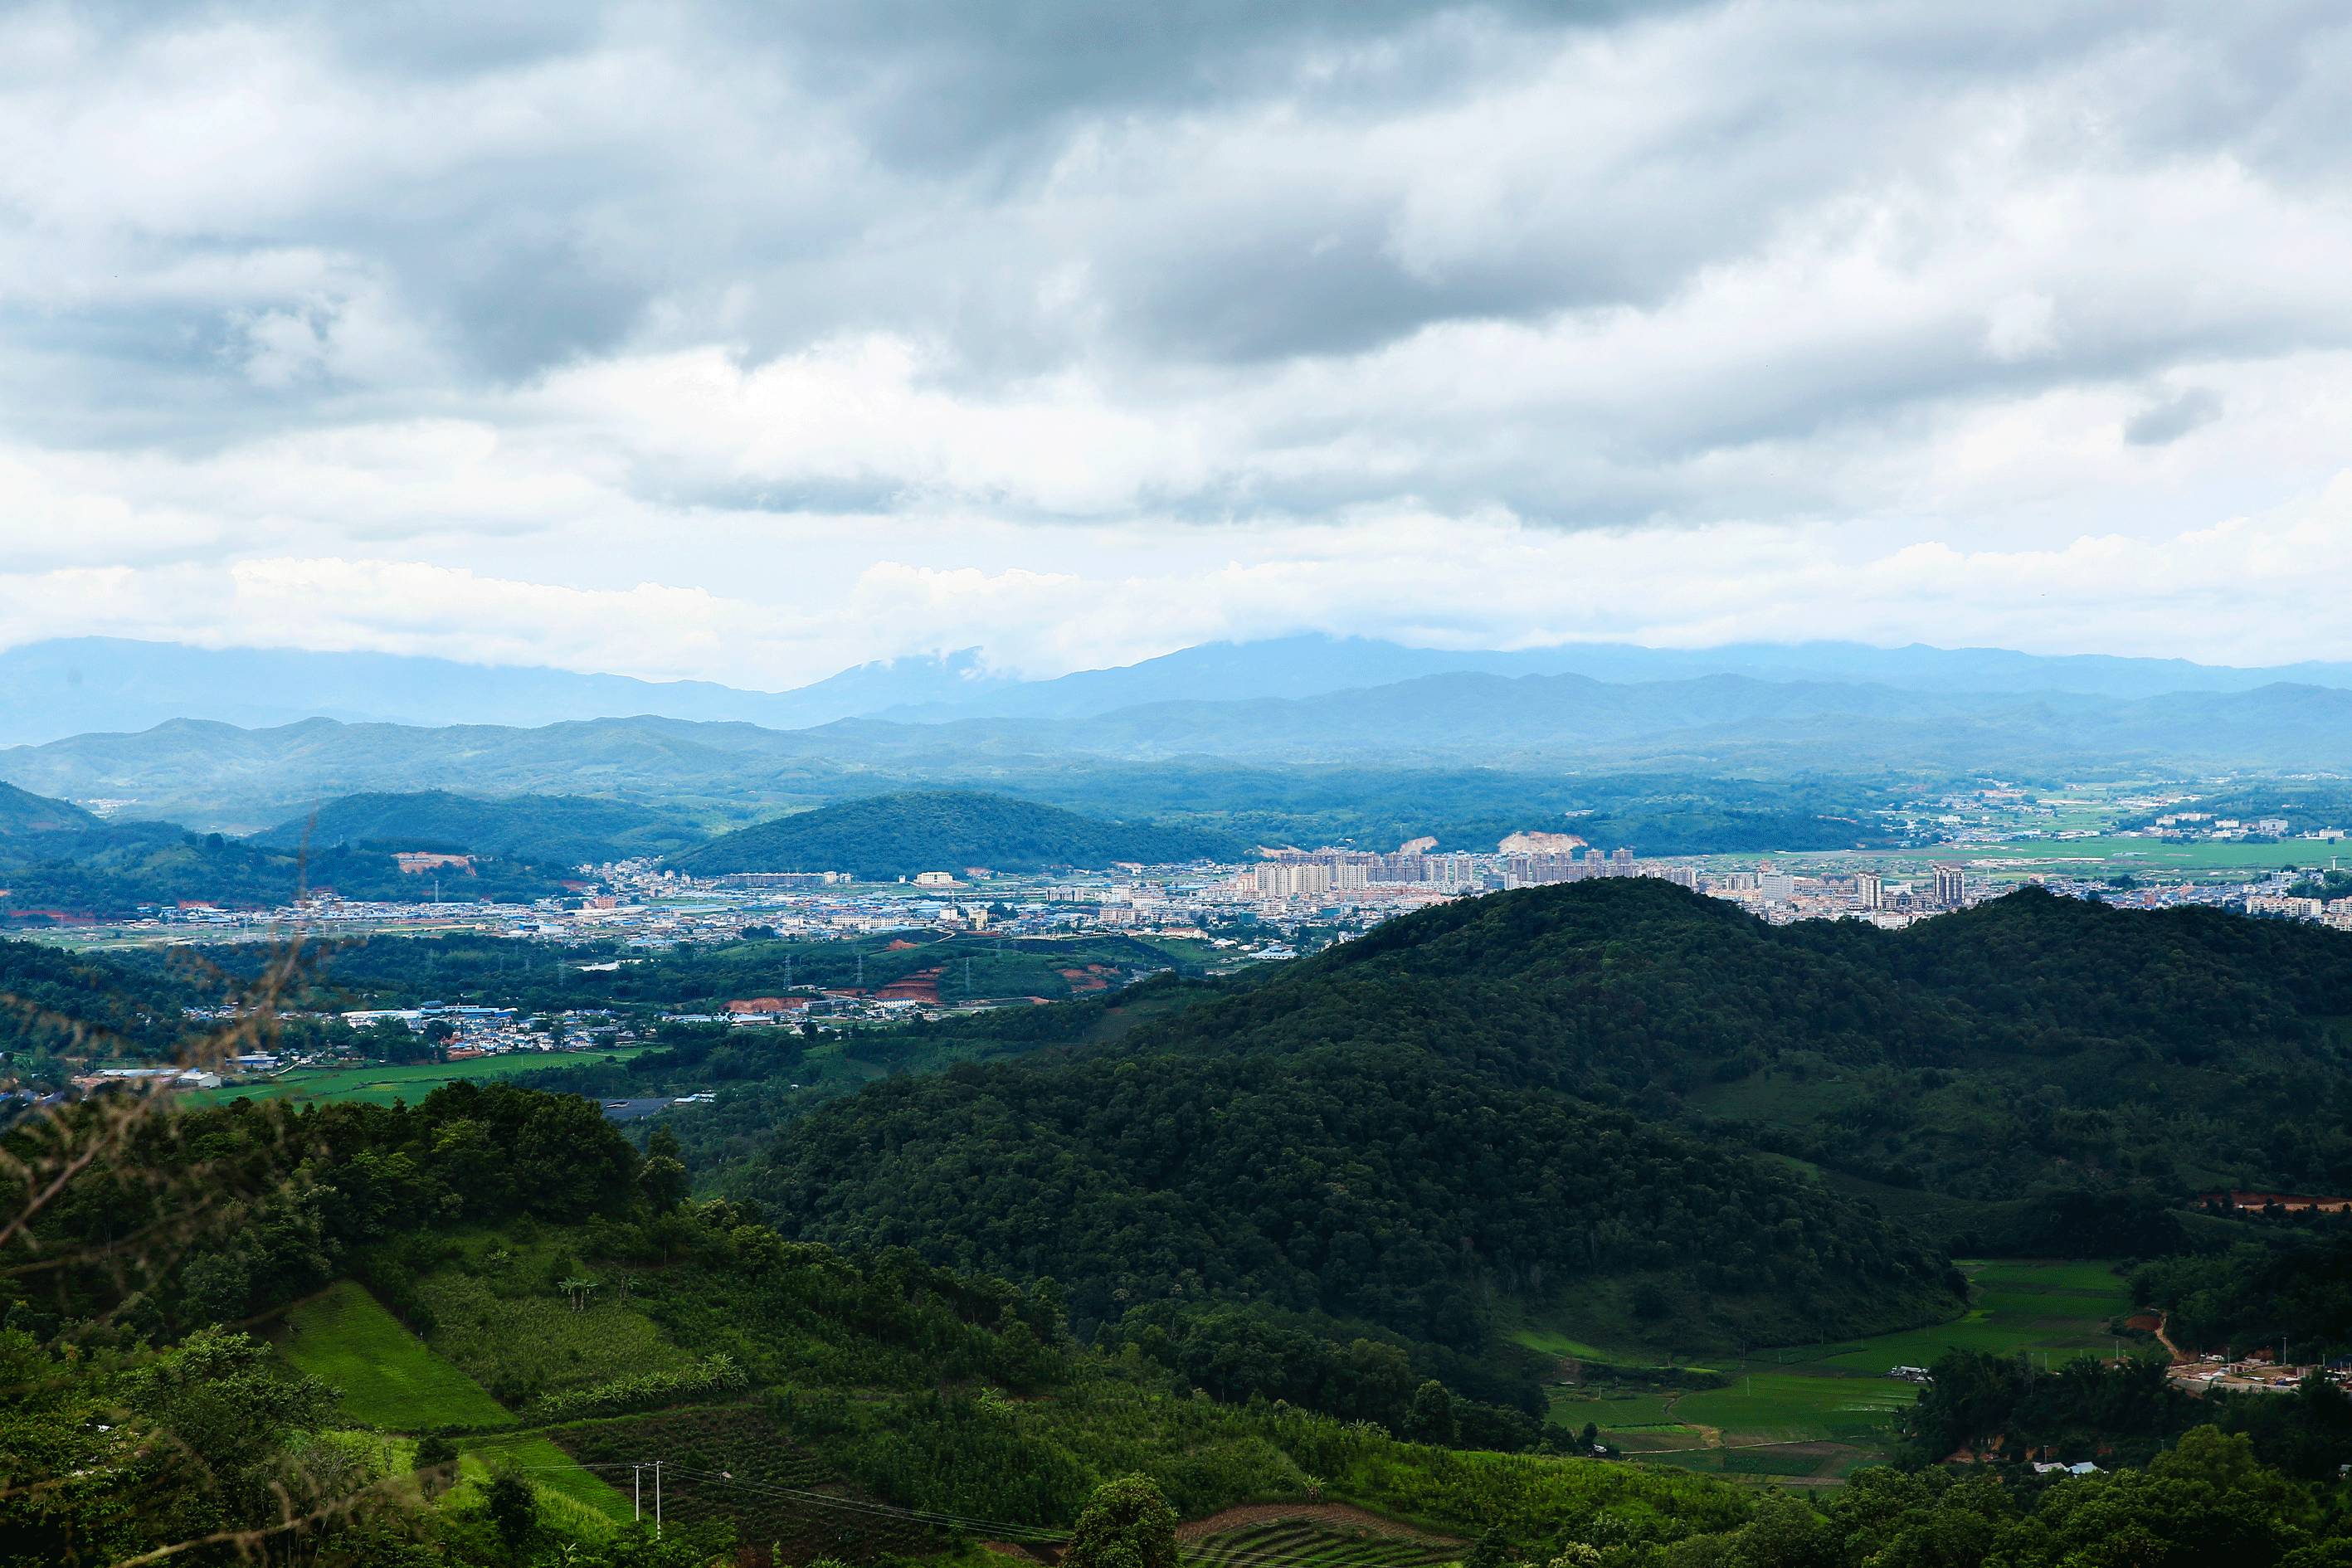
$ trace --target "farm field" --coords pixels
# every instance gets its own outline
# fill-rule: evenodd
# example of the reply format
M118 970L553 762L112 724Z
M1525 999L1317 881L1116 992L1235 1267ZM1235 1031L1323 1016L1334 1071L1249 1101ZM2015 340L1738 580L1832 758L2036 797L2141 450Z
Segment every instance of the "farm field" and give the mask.
M2066 841L2042 840L1937 846L1934 858L1963 861L1997 877L2008 862L2021 874L2054 868L2106 873L2143 870L2173 877L2210 875L2236 870L2271 870L2281 867L2325 864L2335 847L2312 841L2292 839L2276 842L2168 842L2157 839L2103 836Z
M345 1279L287 1310L278 1341L281 1354L297 1368L342 1390L344 1412L356 1422L407 1432L435 1426L486 1426L509 1424L513 1418L479 1384L435 1354L359 1285Z
M558 1445L543 1434L497 1434L457 1440L462 1474L468 1479L486 1480L496 1467L509 1464L520 1469L543 1496L551 1493L613 1522L627 1521L634 1514L630 1500L622 1490L582 1467ZM621 1486L627 1486L627 1471L619 1471Z
M1570 1388L1555 1388L1549 1418L1573 1430L1592 1422L1605 1442L1641 1460L1727 1474L1820 1485L1885 1455L1894 1417L1916 1399L1915 1389L1884 1375L1894 1365L1927 1365L1950 1349L2026 1353L2055 1363L2075 1356L2109 1353L2115 1344L2105 1325L2132 1306L2126 1285L2104 1262L1963 1261L1972 1287L1969 1310L1953 1322L1863 1339L1770 1351L1753 1356L1744 1367L1726 1366L1727 1387L1599 1394Z
M1460 1558L1461 1543L1403 1530L1350 1509L1301 1510L1292 1516L1238 1521L1232 1528L1213 1530L1180 1542L1181 1558L1186 1568L1426 1568ZM1245 1515L1257 1510L1239 1510L1232 1511Z
M384 1105L404 1100L414 1103L442 1084L461 1079L489 1080L609 1058L625 1060L651 1047L624 1047L581 1052L510 1054L449 1063L406 1066L377 1065L347 1068L298 1069L261 1083L195 1091L185 1097L194 1104L219 1104L239 1100L290 1099L299 1102L320 1103L341 1101Z

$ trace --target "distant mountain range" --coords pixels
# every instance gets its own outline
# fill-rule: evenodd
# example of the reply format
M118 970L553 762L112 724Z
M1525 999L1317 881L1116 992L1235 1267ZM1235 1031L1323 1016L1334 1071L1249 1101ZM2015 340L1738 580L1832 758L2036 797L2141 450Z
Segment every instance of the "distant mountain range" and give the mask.
M569 721L539 727L346 724L322 719L259 730L178 719L134 734L93 734L0 751L0 779L57 799L123 803L121 813L244 833L275 826L322 797L462 786L467 793L597 795L704 816L730 816L921 784L991 784L1090 766L1210 759L1226 766L1477 767L1555 775L1639 770L1717 777L1996 773L2044 777L2130 771L2352 773L2352 689L2294 684L2126 699L2061 692L1989 694L1722 675L1624 684L1574 675L1452 673L1306 697L1149 703L1087 717L971 718L918 723L859 718L802 730L653 718Z
M976 650L868 663L790 692L751 691L702 681L659 682L546 668L480 666L413 656L194 647L106 638L54 639L0 652L0 744L37 744L80 734L142 731L175 719L268 730L319 717L350 724L482 725L528 729L596 719L651 717L797 731L857 717L912 724L969 719L1078 721L1167 702L1291 701L1443 676L1575 676L1610 684L1678 682L1726 676L1778 685L1861 684L1926 694L2090 696L2129 700L2184 692L2234 693L2277 683L2352 689L2352 664L2304 664L2255 669L2207 666L2172 659L2036 656L1995 649L1882 648L1839 641L1676 650L1596 643L1527 651L1426 649L1371 639L1305 636L1245 643L1210 643L1132 665L1029 681L990 670Z

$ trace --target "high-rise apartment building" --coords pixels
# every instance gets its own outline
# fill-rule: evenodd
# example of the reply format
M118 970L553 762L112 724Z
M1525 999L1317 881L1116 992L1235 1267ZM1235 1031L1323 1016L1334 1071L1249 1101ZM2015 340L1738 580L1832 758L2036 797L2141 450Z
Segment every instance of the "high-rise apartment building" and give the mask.
M1942 909L1954 910L1963 907L1966 901L1966 879L1963 866L1952 863L1938 863L1933 868L1933 895L1936 904Z
M1876 910L1882 907L1883 885L1880 876L1874 872L1860 872L1855 877L1855 892L1858 904L1863 910Z

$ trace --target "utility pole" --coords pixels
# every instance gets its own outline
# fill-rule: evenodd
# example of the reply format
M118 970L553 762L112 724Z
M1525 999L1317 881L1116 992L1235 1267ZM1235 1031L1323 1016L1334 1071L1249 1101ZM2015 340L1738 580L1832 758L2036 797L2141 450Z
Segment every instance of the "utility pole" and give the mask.
M642 1472L644 1468L642 1464L633 1463L633 1521L642 1521Z
M656 1486L656 1516L657 1539L662 1535L662 1489L661 1478L662 1461L654 1461Z

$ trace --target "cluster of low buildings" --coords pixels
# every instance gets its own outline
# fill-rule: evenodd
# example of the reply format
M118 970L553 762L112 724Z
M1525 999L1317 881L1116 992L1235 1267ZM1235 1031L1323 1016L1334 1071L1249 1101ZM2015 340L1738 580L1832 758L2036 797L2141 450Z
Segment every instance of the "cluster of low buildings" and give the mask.
M2340 1389L2352 1390L2352 1362L2297 1364L2276 1360L2266 1351L2238 1359L2217 1353L2174 1363L2167 1374L2173 1384L2190 1393L2293 1393L2315 1372Z

